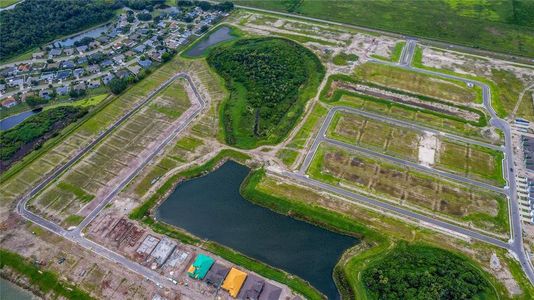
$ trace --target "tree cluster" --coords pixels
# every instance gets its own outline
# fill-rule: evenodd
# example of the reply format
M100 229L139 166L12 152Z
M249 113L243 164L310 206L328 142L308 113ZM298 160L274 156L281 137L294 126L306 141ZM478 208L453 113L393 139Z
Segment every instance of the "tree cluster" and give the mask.
M114 16L112 6L106 1L68 0L40 1L42 0L28 0L18 4L14 9L1 11L0 14L0 59L4 59L11 56L22 53L32 48L53 40L59 36L67 35L109 20Z
M313 61L320 68L320 63L310 51L296 43L288 40L275 38L254 38L252 39L243 39L236 42L229 47L219 47L212 50L207 58L208 62L226 81L231 90L236 88L235 83L242 84L246 89L246 102L250 109L246 112L248 119L253 119L253 128L248 128L257 137L267 137L271 130L275 128L298 99L299 90L302 85L306 83L311 71L307 66L307 62ZM232 144L234 137L229 133L233 131L231 118L225 118L225 123L228 143Z
M125 90L127 88L128 84L127 80L122 79L118 78L113 78L109 83L109 87L112 93L114 94L118 94Z
M363 272L363 281L366 287L380 299L472 299L487 289L489 285L480 272L464 259L445 250L427 246L401 244L384 258Z
M197 6L204 11L221 11L226 12L230 11L234 8L234 4L232 2L228 1L223 2L214 4L210 2L206 1L196 1L182 0L178 0L177 2L177 6L180 7L186 7Z
M52 136L73 122L87 113L87 109L73 106L63 106L41 112L28 118L16 126L8 130L0 132L0 152L1 170L6 169L12 161L23 156L30 151L39 147L45 142L47 138Z

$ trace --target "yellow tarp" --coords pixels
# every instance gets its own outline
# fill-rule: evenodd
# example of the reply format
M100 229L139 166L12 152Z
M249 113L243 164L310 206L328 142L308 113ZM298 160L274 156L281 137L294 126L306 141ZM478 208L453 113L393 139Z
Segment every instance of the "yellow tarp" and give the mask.
M225 290L229 292L230 296L234 297L235 298L239 292L245 280L246 280L247 274L244 272L234 268L232 268L226 277L221 287Z

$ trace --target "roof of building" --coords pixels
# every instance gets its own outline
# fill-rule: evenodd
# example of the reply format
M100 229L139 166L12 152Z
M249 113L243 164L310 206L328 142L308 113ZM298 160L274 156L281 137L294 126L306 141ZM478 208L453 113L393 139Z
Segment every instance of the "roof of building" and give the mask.
M244 283L238 296L239 299L258 299L259 296L263 289L265 282L265 280L255 275L251 274L249 275L248 275L245 282Z
M188 275L192 278L199 279L203 279L206 275L209 270L214 263L214 259L206 255L202 254L198 254L195 260L188 270Z
M217 287L222 284L223 281L230 269L230 268L220 264L216 263L211 267L205 278L206 283L211 284Z
M225 279L221 288L228 291L230 295L231 296L235 298L239 292L243 284L247 277L247 273L246 273L235 268L232 268Z
M267 282L265 282L261 293L258 299L259 300L278 300L280 297L282 290L280 287L271 284Z

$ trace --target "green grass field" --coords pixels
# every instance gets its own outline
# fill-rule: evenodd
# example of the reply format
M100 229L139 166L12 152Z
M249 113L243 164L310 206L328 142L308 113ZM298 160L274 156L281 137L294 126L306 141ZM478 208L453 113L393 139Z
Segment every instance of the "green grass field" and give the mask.
M510 53L530 57L534 56L534 2L527 0L514 0L492 1L479 0L467 1L446 0L424 1L411 0L407 1L394 1L390 0L370 1L355 0L349 1L303 0L236 0L236 4L284 12L289 12L300 15L339 22L432 39L500 52Z

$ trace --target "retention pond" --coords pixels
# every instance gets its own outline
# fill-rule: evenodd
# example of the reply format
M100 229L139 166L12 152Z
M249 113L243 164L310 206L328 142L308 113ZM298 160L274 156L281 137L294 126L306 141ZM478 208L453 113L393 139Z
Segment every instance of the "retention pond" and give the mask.
M185 54L191 57L198 57L204 55L207 49L216 44L237 38L231 34L231 30L229 27L223 26L208 35L207 37L200 40L193 45Z
M359 242L356 238L336 233L290 217L276 213L266 208L253 204L242 197L239 192L239 187L250 171L247 167L229 160L218 169L207 175L180 183L168 198L158 208L157 217L162 221L184 229L199 237L217 242L263 262L303 278L331 299L339 299L339 294L332 277L334 267L343 252Z

